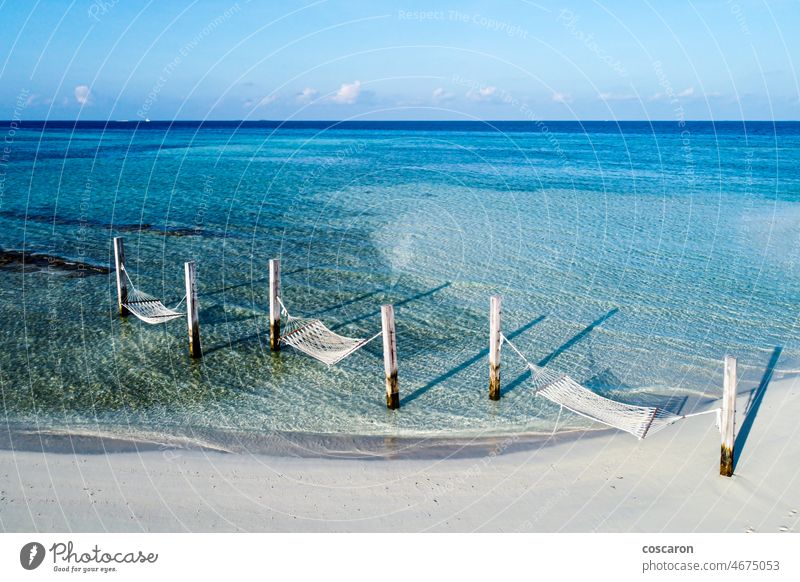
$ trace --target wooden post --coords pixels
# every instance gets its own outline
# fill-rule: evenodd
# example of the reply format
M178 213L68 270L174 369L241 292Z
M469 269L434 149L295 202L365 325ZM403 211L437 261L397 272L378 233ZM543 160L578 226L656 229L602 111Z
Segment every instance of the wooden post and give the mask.
M387 304L382 306L381 310L382 322L382 332L384 359L384 364L386 383L386 398L387 408L394 410L400 407L398 380L397 355L395 324L393 305Z
M198 312L198 306L196 284L196 266L194 261L185 262L185 278L186 298L187 318L189 338L189 353L191 358L200 358L202 354L200 338Z
M127 301L128 294L127 279L124 272L125 266L125 259L123 237L116 237L113 239L114 247L115 261L116 283L118 298L118 310L120 316L125 317L129 314L128 308L124 305Z
M501 298L498 294L490 298L490 334L489 357L489 398L492 400L500 400L501 392L500 371L502 338L501 333Z
M280 259L271 259L269 262L269 277L270 281L269 294L270 334L270 349L275 352L280 351L281 312L279 300L280 296Z
M735 414L737 379L737 361L735 357L726 356L724 366L724 382L721 421L721 433L722 437L720 465L720 475L729 477L733 475L734 448L735 434Z

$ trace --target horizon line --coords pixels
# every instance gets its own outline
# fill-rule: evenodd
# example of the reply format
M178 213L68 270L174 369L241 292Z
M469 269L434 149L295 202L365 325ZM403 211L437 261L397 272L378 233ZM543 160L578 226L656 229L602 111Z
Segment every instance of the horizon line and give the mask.
M724 123L758 122L765 123L789 122L798 123L800 119L687 119L683 120L671 119L542 119L535 120L525 119L337 119L231 119L15 119L0 119L0 123L13 122L19 123L78 122L105 123L170 123L181 122L204 123L208 122L243 123L348 123L356 122L363 123L442 123L539 123L543 122L574 123Z

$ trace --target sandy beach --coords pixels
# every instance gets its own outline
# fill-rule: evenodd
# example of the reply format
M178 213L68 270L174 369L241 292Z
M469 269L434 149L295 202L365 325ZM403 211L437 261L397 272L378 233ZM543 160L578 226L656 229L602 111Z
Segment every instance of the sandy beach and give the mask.
M777 369L771 382L753 393L740 393L737 404L738 458L733 479L718 476L719 436L712 415L687 419L643 441L613 430L558 437L548 442L521 444L514 439L499 439L494 445L416 458L394 458L390 452L378 458L362 459L235 454L141 445L138 451L85 454L3 450L0 454L0 528L5 531L117 531L121 532L240 531L339 531L740 532L796 532L800 526L800 378Z

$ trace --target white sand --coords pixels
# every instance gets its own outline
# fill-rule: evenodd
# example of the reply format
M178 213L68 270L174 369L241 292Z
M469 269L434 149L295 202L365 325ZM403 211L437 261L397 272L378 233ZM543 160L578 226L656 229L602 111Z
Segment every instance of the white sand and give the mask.
M775 376L756 415L732 479L718 476L719 438L712 415L688 419L641 442L626 434L610 431L576 439L563 437L551 446L475 458L354 460L257 456L175 450L87 455L1 451L0 456L0 528L9 531L470 531L704 531L798 531L800 514L800 380ZM740 395L739 410L745 410L748 394Z

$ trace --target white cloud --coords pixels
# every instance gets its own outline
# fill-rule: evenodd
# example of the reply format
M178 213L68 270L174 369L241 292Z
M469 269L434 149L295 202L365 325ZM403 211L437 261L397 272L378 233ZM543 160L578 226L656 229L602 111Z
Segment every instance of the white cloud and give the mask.
M633 93L622 93L604 92L598 94L598 98L603 101L626 101L635 100L639 98Z
M497 88L493 86L484 86L476 90L471 88L466 94L466 96L469 100L474 101L484 102L493 100L496 96Z
M354 104L358 99L361 92L361 82L357 80L352 83L343 83L340 88L332 98L331 96L331 101L341 104Z
M649 99L649 101L669 100L677 98L686 98L694 96L695 92L695 88L691 86L677 93L673 93L671 89L667 92L658 92L652 95Z
M264 97L257 103L256 107L264 107L269 105L274 102L278 99L277 95L273 93Z
M318 94L317 90L309 87L305 87L298 95L297 93L296 99L300 102L304 103L308 103L312 101L316 98Z
M81 105L86 105L92 103L92 98L90 90L87 85L79 85L74 88L74 96L76 101Z
M451 100L454 98L454 94L450 92L445 91L442 87L435 89L432 93L432 99L435 103L439 103Z
M553 92L551 99L553 102L567 104L573 101L572 97L569 93L557 92Z

